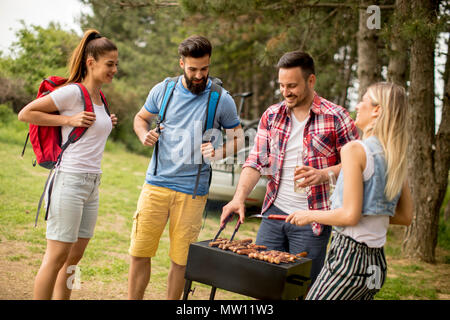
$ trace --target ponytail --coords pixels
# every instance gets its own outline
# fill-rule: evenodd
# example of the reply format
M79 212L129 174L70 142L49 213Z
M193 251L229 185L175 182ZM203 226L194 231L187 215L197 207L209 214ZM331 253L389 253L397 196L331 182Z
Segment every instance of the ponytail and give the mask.
M84 34L83 38L73 52L68 64L69 72L69 76L66 83L70 83L81 82L85 78L87 73L86 63L87 57L92 56L96 61L98 57L109 51L117 51L117 48L113 42L106 37L102 37L98 31L93 29L88 29Z

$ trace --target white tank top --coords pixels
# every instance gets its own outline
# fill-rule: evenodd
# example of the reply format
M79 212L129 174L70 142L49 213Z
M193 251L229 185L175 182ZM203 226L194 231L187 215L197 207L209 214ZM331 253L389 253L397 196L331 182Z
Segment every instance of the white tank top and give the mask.
M309 118L308 116L304 121L299 122L291 112L291 132L286 147L280 179L280 183L274 205L286 213L290 214L297 210L308 210L307 193L298 193L294 192L294 172L297 162L297 154L303 152L303 135L306 124Z

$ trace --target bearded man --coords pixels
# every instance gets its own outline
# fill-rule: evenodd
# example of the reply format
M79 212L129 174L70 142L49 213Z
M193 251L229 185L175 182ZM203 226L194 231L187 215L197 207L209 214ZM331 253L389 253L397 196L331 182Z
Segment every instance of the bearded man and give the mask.
M197 240L200 231L202 216L205 206L209 189L210 166L200 160L200 170L198 159L217 160L235 153L244 140L243 134L234 101L227 91L223 88L217 105L213 129L225 129L228 142L214 150L212 143L202 143L203 126L205 122L208 101L212 83L209 72L212 48L207 38L200 36L191 36L180 44L178 50L180 57L179 64L184 73L177 78L171 98L165 108L165 115L160 127L150 130L150 123L159 114L169 77L151 89L145 103L134 119L134 130L142 145L152 147L158 142L158 152L154 152L146 174L146 179L139 198L136 211L134 215L129 252L131 258L128 283L128 299L142 299L150 279L151 269L151 258L155 256L162 233L168 221L170 241L169 255L171 262L167 283L167 299L180 299L184 286L184 277L189 245Z

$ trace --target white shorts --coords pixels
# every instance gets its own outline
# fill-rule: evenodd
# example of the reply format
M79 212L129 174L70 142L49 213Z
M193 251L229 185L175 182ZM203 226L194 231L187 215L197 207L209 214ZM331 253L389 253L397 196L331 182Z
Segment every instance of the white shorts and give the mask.
M99 205L99 195L98 188L100 184L101 174L83 173L72 173L57 171L55 174L53 189L50 200L50 205L47 222L47 226L46 239L53 240L75 243L79 238L92 238L97 218Z

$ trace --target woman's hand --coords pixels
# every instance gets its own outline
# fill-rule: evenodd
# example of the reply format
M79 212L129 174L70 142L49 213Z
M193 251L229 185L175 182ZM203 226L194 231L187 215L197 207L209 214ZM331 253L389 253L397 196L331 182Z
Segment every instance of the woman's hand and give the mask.
M286 218L286 222L289 223L294 224L298 226L303 226L312 223L311 218L310 220L310 215L309 211L305 211L301 210L299 211L297 211L291 214Z
M91 112L83 111L81 112L76 114L68 118L68 124L66 125L73 127L90 127L95 122L96 118L95 113Z
M110 116L113 128L117 125L118 121L118 120L115 114L111 114Z

